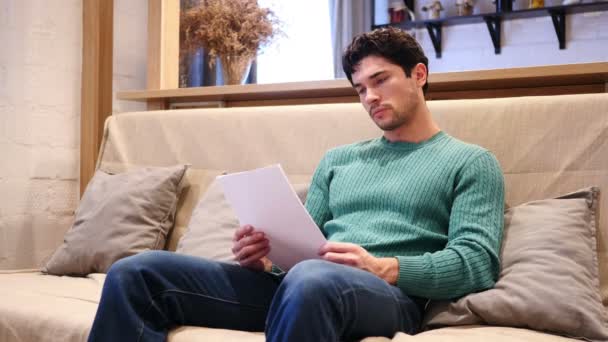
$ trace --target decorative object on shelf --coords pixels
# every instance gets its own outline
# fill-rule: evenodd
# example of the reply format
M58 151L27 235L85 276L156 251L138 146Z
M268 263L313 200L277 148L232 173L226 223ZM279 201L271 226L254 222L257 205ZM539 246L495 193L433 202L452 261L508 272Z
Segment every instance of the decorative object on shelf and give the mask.
M260 48L269 44L273 38L281 33L279 20L269 8L260 8L256 0L201 0L199 4L184 12L181 18L180 32L183 38L184 49L191 51L203 47L209 55L209 65L213 66L216 62L217 56L220 59L224 84L241 84L246 78L252 62Z
M458 11L458 16L468 16L473 14L474 4L474 0L456 0L455 6L457 7Z
M428 19L440 19L440 11L444 10L443 6L439 0L435 0L430 4L432 5L426 5L422 7L422 10L426 12L428 11Z
M410 10L404 0L390 0L388 9L389 13L389 19L391 24L395 24L400 23L407 20L414 21L415 17L414 13Z
M225 85L242 84L248 76L249 71L251 67L252 58L242 58L242 56L236 55L219 55L221 65L222 77Z
M544 0L530 0L529 3L529 7L530 9L543 8L544 6Z

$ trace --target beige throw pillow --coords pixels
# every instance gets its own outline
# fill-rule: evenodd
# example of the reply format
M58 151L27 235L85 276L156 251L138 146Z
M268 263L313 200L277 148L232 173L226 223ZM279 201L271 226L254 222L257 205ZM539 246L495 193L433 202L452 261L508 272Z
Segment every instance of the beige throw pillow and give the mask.
M233 210L224 195L223 188L216 179L209 187L195 208L185 233L179 242L176 252L181 254L185 254L225 262L234 262L234 257L231 250L232 246L232 240L235 229L239 226L239 222ZM294 184L293 187L301 201L304 203L308 190L308 184Z
M179 184L186 170L186 166L145 168L114 175L98 170L87 187L76 212L74 224L64 237L64 242L54 253L43 269L44 273L59 275L86 275L90 273L105 273L116 260L147 250L163 248L166 237L173 224L178 195Z
M529 328L579 338L604 341L608 339L608 317L600 297L596 238L597 228L597 203L599 192L598 188L588 188L557 198L530 202L508 209L505 214L505 231L501 255L502 267L499 279L493 289L468 295L454 302L433 302L429 307L425 316L425 323L429 328L450 325L483 324Z
M173 228L170 232L164 249L175 252L179 241L185 232L188 224L195 208L205 191L218 175L224 174L221 171L205 169L197 169L189 166L181 182L180 189L181 189L175 216L175 222Z

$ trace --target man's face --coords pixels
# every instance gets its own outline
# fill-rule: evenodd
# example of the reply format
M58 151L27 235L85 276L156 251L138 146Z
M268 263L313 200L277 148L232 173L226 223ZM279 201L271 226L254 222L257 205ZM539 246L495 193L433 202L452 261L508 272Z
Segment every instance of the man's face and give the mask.
M376 56L369 56L362 59L352 75L352 82L354 87L359 95L362 104L378 127L385 131L392 131L407 124L416 114L423 99L421 88L425 81L427 76L421 81L417 73L418 69L424 68L424 64L418 64L412 71L412 75L409 79L401 67L382 57ZM422 69L423 73L426 73L426 69Z

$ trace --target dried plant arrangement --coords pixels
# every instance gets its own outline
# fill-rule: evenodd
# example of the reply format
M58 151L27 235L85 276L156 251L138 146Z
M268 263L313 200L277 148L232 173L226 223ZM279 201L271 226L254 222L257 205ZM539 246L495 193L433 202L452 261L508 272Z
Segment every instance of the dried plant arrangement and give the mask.
M274 12L267 8L260 8L256 0L200 0L195 6L183 12L181 17L180 32L182 36L183 48L187 51L193 51L200 47L204 47L210 57L210 65L214 64L216 56L238 56L243 58L252 59L260 48L269 44L275 36L281 33L279 21Z

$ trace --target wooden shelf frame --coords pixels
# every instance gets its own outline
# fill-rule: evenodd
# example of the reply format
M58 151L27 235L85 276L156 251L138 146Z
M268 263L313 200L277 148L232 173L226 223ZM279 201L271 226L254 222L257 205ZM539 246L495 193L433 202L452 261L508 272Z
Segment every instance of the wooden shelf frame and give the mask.
M89 181L93 177L103 133L105 119L112 114L113 47L113 15L114 5L113 0L83 0L83 37L82 60L81 97L80 135L80 175L79 190L82 195Z
M608 0L602 2L584 3L578 4L553 6L531 9L498 11L466 16L454 16L438 19L422 20L412 21L395 24L376 25L372 28L391 26L396 26L404 29L421 28L427 28L434 47L437 58L441 58L442 52L442 27L447 26L480 23L486 22L491 39L495 50L495 54L501 54L501 22L505 20L509 20L549 16L551 16L558 42L559 49L566 49L566 43L565 37L566 31L566 15L569 14L599 11L608 11ZM501 0L507 2L512 0Z
M431 100L444 99L501 97L535 95L547 95L606 92L606 85L608 81L608 62L589 63L517 68L439 73L430 73L429 78L429 91L426 98ZM209 105L226 106L276 105L310 103L347 102L355 102L359 99L347 79L273 84L242 85L171 89L162 90L156 89L118 92L118 99L162 103L162 108L178 107L182 105L190 107Z

